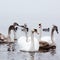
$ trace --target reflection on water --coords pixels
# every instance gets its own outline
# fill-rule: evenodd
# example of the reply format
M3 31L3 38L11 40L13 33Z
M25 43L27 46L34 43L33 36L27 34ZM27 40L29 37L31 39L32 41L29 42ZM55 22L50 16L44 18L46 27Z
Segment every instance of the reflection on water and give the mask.
M17 45L16 43L9 43L7 44L0 44L0 59L3 60L58 60L56 59L60 60L58 53L57 54L56 49L45 50L41 50L37 52L24 52L19 50L18 52Z
M49 52L53 55L56 54L56 50L54 49L53 49Z

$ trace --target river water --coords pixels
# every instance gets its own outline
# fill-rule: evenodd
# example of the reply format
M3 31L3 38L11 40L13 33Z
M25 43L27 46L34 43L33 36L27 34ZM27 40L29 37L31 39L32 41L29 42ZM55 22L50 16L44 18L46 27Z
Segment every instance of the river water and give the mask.
M43 51L39 51L39 52L33 52L33 53L30 53L30 52L24 52L19 50L17 47L17 45L16 44L11 44L11 46L13 46L14 49L14 51L12 51L13 50L12 47L9 46L8 44L0 44L0 60L60 60L60 34L57 35L56 33L55 37L56 37L55 43L56 43L56 49L53 50L53 49L49 51L43 52ZM11 49L11 51L8 51L8 48L10 48ZM60 25L57 22L58 26ZM60 32L60 30L59 31ZM59 28L60 29L60 28ZM20 33L19 33L20 34ZM20 35L19 35L20 36Z
M11 45L5 44L0 44L0 60L60 60L60 39L58 38L59 36L59 34L56 38L56 42L55 40L56 44L56 49L53 49L45 52L41 51L37 52L30 53L32 52L25 52L21 51L18 49L17 48L17 44L16 43L14 44L9 44ZM8 51L8 49L9 47L11 51ZM14 50L14 51L11 50L15 49Z

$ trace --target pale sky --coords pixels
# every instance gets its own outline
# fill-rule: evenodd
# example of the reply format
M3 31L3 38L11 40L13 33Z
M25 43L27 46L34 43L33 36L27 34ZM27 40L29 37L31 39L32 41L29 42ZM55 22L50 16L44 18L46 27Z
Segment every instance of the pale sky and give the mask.
M30 24L30 26L34 25L35 23L35 25L39 23L41 23L45 26L50 26L48 25L52 26L50 25L55 24L59 26L60 24L60 0L0 0L0 32L4 33L2 32L7 33L8 26L14 22L15 21L16 21L21 24L25 23ZM4 32L5 31L7 32Z

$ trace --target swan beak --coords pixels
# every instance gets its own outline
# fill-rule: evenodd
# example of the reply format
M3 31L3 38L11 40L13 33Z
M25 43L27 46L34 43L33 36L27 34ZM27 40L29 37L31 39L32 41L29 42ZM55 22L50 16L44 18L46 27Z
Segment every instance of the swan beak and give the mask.
M57 33L58 34L59 34L58 30Z
M58 31L58 27L56 30L57 34L60 33Z
M20 25L18 26L23 28L25 26L22 25Z
M14 26L18 26L19 24L15 22L13 24Z

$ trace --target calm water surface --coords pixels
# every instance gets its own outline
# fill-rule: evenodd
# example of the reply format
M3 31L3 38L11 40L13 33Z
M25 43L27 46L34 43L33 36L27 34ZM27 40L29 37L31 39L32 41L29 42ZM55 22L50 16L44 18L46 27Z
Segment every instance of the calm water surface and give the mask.
M60 34L59 34L55 36L56 38L55 43L56 41L56 49L45 52L40 52L42 51L38 52L31 53L27 52L23 52L21 51L16 47L18 47L16 43L14 44L9 44L11 45L5 44L0 44L0 60L60 60ZM8 48L12 49L10 50L12 51L8 51ZM14 51L11 50L15 49L14 50Z
M15 44L9 44L11 45L5 44L0 44L0 59L3 60L60 60L60 48L59 44L60 46L59 40L60 39L56 40L56 44L57 48L53 50L51 50L47 52L40 52L42 51L38 52L31 53L27 52L23 52L18 49L17 50L17 45ZM8 48L12 49L10 50L12 51L8 51ZM11 50L15 49L14 50L14 51Z

